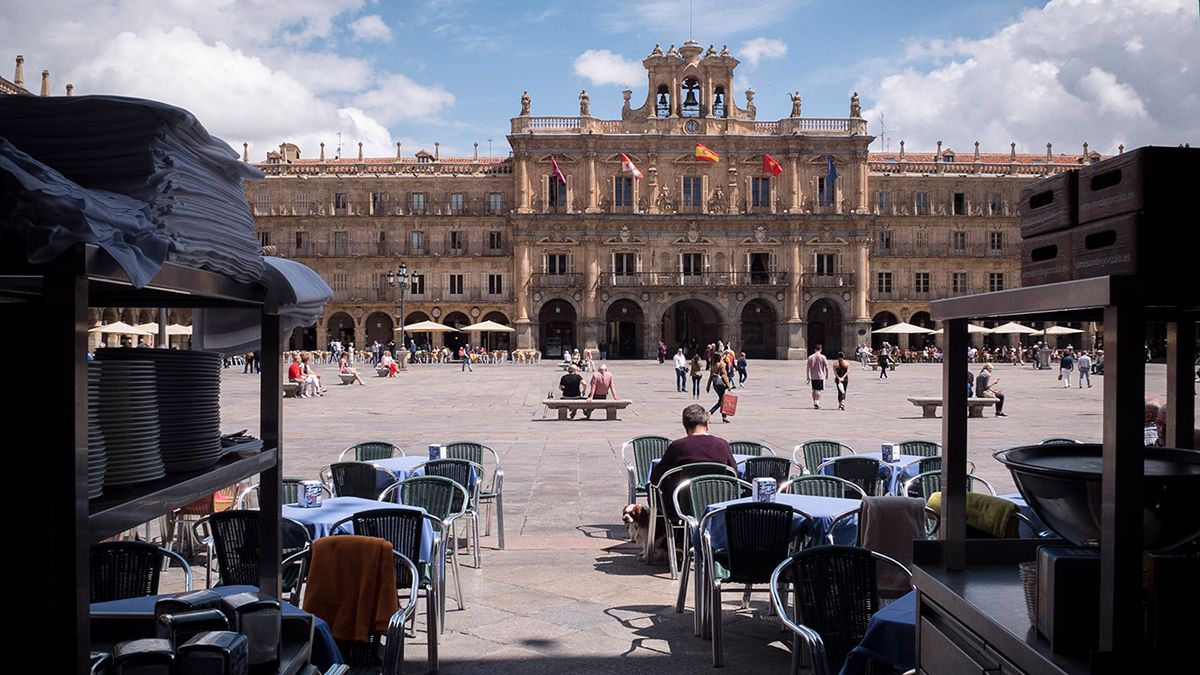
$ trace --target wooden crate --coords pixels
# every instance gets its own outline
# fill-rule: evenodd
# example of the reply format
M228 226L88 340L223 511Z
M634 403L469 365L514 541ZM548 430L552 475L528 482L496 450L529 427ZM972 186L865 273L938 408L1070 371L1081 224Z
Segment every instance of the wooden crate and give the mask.
M1109 275L1138 275L1150 278L1174 281L1187 278L1195 264L1193 248L1175 234L1185 223L1187 218L1194 220L1194 216L1168 218L1152 218L1143 213L1132 213L1078 226L1069 232L1072 236L1073 278L1078 279Z
M1070 170L1048 176L1022 187L1020 194L1020 204L1019 209L1021 238L1027 238L1072 228L1078 223L1077 202L1078 170Z
M1080 223L1087 223L1129 213L1143 212L1155 219L1165 216L1189 212L1198 181L1197 175L1200 164L1200 149L1184 148L1144 147L1080 168L1078 182L1078 219Z
M1073 244L1071 231L1066 230L1024 239L1021 243L1021 286L1028 286L1072 280L1073 276Z

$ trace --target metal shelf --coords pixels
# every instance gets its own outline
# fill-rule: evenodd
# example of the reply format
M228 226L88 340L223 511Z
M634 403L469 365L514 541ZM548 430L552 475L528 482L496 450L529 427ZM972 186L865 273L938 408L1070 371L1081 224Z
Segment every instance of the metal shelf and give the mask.
M1102 320L1103 308L1107 306L1142 305L1149 321L1158 318L1165 320L1177 315L1196 312L1197 294L1191 283L1171 284L1147 281L1139 277L1115 276L1099 277L935 300L930 305L931 318L936 321L992 317L1044 319L1050 313L1060 320Z

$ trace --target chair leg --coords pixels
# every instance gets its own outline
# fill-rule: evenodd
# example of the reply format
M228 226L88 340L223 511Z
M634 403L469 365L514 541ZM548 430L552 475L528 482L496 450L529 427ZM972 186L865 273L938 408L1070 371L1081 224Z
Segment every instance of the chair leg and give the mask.
M664 515L664 528L667 536L666 541L667 554L669 559L672 581L678 578L678 562L676 556L674 534L675 528L667 522Z
M495 498L496 518L499 548L503 551L505 548L504 517L502 496L502 492L498 492Z
M749 608L751 596L752 588L750 585L747 585L744 590L742 599L740 607L744 610Z
M484 502L484 536L491 536L491 521L492 501L490 500Z
M711 616L712 649L713 663L714 667L723 667L723 649L721 615L722 611L721 602L721 584L720 580L713 580L710 598Z
M477 510L472 514L471 525L471 531L473 540L475 569L481 569L481 563L480 539L479 522L479 514Z
M650 514L649 525L643 552L643 557L646 564L653 564L653 557L654 549L653 545L656 535L656 529L658 517L654 505L653 498L651 498L650 507Z
M456 597L459 610L465 610L465 604L463 598L463 593L461 583L459 558L456 554L452 556L453 558L453 562L452 571L454 575L456 590Z
M432 587L427 595L426 609L428 625L427 627L428 651L429 672L436 672L439 670L438 652L438 636L439 630L437 618L437 605L436 598L431 600L429 595L435 593Z
M679 591L676 604L676 613L683 613L686 596L689 573L689 564L691 560L691 548L689 546L685 548L679 584Z

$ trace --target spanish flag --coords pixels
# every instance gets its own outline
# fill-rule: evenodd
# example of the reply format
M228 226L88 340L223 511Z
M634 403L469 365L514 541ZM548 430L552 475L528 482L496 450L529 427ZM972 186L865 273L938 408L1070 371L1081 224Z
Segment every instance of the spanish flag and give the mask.
M700 144L696 144L695 149L695 159L699 161L703 161L715 163L719 161L719 156L714 152L705 146Z
M764 154L763 157L762 169L764 173L769 173L773 176L778 177L782 172L782 167L775 159L768 154Z

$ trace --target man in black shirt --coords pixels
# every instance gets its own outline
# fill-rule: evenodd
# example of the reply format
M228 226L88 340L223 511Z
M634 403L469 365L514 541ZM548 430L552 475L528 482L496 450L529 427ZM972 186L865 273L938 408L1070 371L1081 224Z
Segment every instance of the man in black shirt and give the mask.
M671 442L658 464L652 470L649 478L650 484L658 484L665 473L683 465L700 462L713 462L725 464L736 470L737 466L729 443L724 439L708 434L709 413L703 406L692 404L683 409L682 420L687 436ZM661 491L664 498L663 508L670 514L674 514L672 497L678 481L672 480L661 486Z
M578 368L573 365L569 367L567 374L563 375L560 380L559 385L560 390L564 399L577 399L583 397L583 378L578 373ZM570 414L571 419L575 417L577 410L571 410Z

